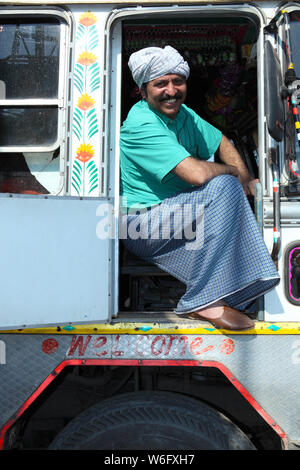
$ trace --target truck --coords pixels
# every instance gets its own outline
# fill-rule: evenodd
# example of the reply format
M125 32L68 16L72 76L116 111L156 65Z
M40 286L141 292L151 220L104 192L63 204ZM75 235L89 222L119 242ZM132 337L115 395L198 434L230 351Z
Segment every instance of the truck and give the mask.
M0 245L1 249L0 342L0 446L2 450L109 450L113 451L296 450L300 447L300 153L299 93L300 61L300 2L199 0L117 1L107 0L0 1ZM173 311L185 287L179 280L125 251L119 226L120 127L132 105L141 98L127 67L129 55L142 47L173 45L186 59L191 67L186 104L222 131L235 145L252 176L259 179L254 198L248 198L263 237L280 276L279 286L253 302L250 312L256 327L246 332L216 329L211 323L184 318Z

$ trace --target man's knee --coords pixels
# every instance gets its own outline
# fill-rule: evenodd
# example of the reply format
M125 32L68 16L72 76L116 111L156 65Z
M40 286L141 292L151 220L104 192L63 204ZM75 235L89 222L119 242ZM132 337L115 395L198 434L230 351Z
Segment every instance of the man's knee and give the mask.
M243 194L243 189L241 184L238 178L234 176L225 174L226 175L221 175L216 177L209 181L209 185L210 189L219 193L223 195L228 194Z
M221 202L226 204L226 200L230 205L237 203L239 204L244 197L244 191L242 186L240 182L237 177L230 175L219 175L208 182L208 188L210 196L213 200Z
M208 182L217 187L223 187L221 188L228 187L236 187L240 185L240 183L237 177L229 174L223 174L225 175L221 175L217 176Z

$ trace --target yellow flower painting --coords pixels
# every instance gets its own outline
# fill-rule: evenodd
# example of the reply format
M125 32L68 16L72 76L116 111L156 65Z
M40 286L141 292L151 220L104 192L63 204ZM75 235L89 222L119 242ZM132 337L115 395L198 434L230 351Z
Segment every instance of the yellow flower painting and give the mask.
M79 97L77 104L78 108L79 108L84 111L86 111L92 108L95 104L96 103L94 99L86 93L85 93Z
M76 158L80 161L84 163L88 162L94 156L94 152L95 152L92 146L93 145L83 143L80 146L77 150L76 154Z
M84 51L79 55L78 60L77 62L82 65L85 66L89 66L93 64L97 61L97 56L95 56L92 52L86 51Z
M97 16L89 11L84 13L80 16L79 23L82 24L84 26L90 26L94 25L97 21Z

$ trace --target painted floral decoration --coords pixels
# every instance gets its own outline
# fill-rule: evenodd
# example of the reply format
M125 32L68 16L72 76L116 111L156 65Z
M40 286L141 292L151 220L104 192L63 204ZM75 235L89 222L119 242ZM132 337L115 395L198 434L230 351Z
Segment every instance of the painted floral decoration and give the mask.
M99 131L99 125L96 105L97 103L96 93L100 86L100 70L97 56L95 53L99 45L98 31L96 26L97 20L96 15L90 12L85 12L80 16L76 36L76 45L78 45L79 51L74 71L74 83L78 96L73 113L73 134L78 142L74 158L72 169L72 186L78 195L83 196L89 195L99 187L99 169L95 160L96 152L93 143L93 139L96 138Z
M82 65L84 66L88 66L91 65L97 61L97 57L95 55L88 51L83 51L85 52L81 53L79 57L77 62Z
M87 110L92 108L95 104L96 103L94 99L86 93L83 93L78 100L77 105L77 107L81 109L83 111L87 111Z
M84 26L87 27L94 25L97 21L97 19L96 15L88 11L84 13L80 16L79 23Z
M76 158L80 161L84 163L88 162L94 155L94 151L93 147L89 144L81 144L80 147L78 147L76 155Z

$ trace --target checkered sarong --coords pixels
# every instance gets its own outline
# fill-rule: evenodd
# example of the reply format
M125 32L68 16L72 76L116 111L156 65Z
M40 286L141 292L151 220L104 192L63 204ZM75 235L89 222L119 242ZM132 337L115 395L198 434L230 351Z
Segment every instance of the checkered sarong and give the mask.
M125 247L136 255L156 265L163 270L186 284L186 291L177 305L176 314L185 313L202 308L222 299L227 305L243 310L252 300L262 295L279 283L279 276L258 228L257 223L242 187L237 178L230 175L224 175L214 178L204 185L178 194L163 201L163 203L150 209L122 217L122 236ZM124 226L128 230L124 236Z

